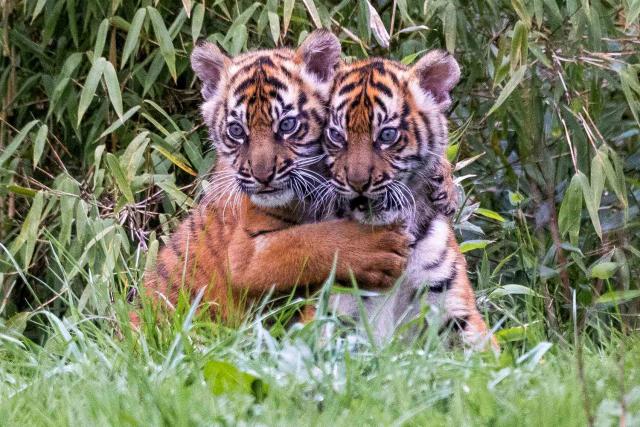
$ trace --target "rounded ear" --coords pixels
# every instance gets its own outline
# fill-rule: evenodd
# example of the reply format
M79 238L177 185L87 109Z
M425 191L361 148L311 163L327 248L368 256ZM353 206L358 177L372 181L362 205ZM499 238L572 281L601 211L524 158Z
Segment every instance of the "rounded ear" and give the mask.
M191 54L191 64L192 68L202 83L202 87L201 92L204 99L207 100L213 97L219 88L222 76L229 62L229 58L224 54L220 50L215 44L209 42L205 42L197 45Z
M340 61L341 47L338 38L329 31L325 29L319 29L310 33L301 45L296 52L296 57L302 64L304 72L309 75L318 83L326 83L331 81L334 75Z
M430 95L440 110L445 111L450 107L451 103L450 92L460 80L460 68L454 57L447 52L440 50L434 50L429 52L416 63L411 69L412 77L417 80L418 86L424 94Z

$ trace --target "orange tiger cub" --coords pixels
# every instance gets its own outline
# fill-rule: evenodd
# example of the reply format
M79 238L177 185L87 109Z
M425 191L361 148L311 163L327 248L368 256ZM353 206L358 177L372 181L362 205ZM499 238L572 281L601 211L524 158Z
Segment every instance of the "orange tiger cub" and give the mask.
M155 268L146 273L145 291L154 301L174 305L181 289L193 296L203 289L205 302L209 303L213 313L228 317L234 308L229 302L245 296L251 301L258 298L273 287L278 291L290 291L295 285L320 286L330 272L337 251L337 280L348 282L352 272L357 280L373 288L390 288L405 267L408 250L408 239L399 227L373 227L346 220L309 223L314 216L309 210L308 195L322 178L320 140L326 119L330 88L339 60L340 46L336 37L323 30L311 33L297 50L279 49L251 52L232 58L225 56L214 44L206 43L195 48L191 57L192 66L202 85L202 115L218 155L214 178L201 204L184 220L159 252Z
M443 157L448 140L446 112L451 103L450 92L460 79L460 68L453 57L441 51L431 51L411 68L394 61L382 59L370 59L342 66L335 77L330 112L324 143L332 184L348 215L363 223L376 224L404 223L413 240L404 281L390 294L364 298L367 320L372 326L377 339L385 341L401 325L417 318L426 302L436 316L428 315L426 320L457 328L465 344L474 348L483 348L488 345L498 348L476 306L475 296L466 272L466 262L459 249L448 217L453 210L454 190L449 164ZM353 296L337 295L332 297L332 303L338 313L358 318L358 302Z

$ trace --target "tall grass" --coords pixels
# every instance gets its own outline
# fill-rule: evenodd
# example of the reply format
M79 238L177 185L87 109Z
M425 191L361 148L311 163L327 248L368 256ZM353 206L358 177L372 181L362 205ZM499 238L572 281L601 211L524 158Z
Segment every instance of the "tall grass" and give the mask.
M370 424L532 424L637 423L640 412L637 329L639 301L640 91L640 0L386 1L204 1L1 0L0 140L0 417L16 424L187 424L282 423L349 424L355 418ZM454 93L449 151L464 198L455 226L478 292L480 305L506 349L500 359L447 351L433 335L416 344L397 342L381 349L353 334L322 335L325 316L307 326L284 326L295 299L279 312L257 311L237 328L190 316L190 302L184 301L176 316L146 327L140 334L127 329L127 294L138 287L145 266L152 261L162 240L192 205L215 158L198 115L199 94L187 57L198 38L214 40L231 55L251 49L296 44L318 26L330 27L341 39L346 60L380 54L411 64L423 52L436 46L453 52L463 67L463 80Z

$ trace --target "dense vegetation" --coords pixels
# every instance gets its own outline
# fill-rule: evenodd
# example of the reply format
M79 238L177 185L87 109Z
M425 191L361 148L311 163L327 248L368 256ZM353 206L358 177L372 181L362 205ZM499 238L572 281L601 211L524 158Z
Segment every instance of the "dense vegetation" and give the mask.
M266 424L352 424L355 417L368 424L610 425L640 423L640 344L636 335L640 294L640 79L640 0L434 0L252 1L140 0L0 0L2 24L0 34L0 419L11 424L234 424L239 419ZM460 243L468 258L481 307L503 344L502 358L446 351L434 335L412 345L396 341L383 349L351 334L347 339L321 337L319 325L333 320L323 315L304 328L278 326L299 301L292 300L277 312L262 309L232 328L195 315L187 301L174 319L147 326L140 334L130 330L126 321L127 295L137 288L148 260L153 260L161 240L193 204L215 159L198 116L199 93L187 57L198 38L214 40L231 55L250 49L297 44L311 29L323 26L339 34L346 59L382 54L409 64L429 48L440 47L455 53L464 70L451 115L451 156L463 193L463 204L455 219Z

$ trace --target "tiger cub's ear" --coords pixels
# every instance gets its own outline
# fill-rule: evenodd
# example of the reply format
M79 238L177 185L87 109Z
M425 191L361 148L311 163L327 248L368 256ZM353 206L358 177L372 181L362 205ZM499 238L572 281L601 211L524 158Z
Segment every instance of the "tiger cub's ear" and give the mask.
M224 54L220 50L215 44L209 42L205 42L198 45L191 54L191 64L192 68L202 83L202 87L201 92L204 99L208 100L214 97L219 88L224 73L231 60Z
M296 60L300 62L303 68L303 75L310 78L311 82L320 85L324 89L326 85L327 93L330 85L340 61L341 47L338 38L329 31L324 29L320 29L315 31L308 35L296 52Z
M442 112L446 111L450 107L451 103L450 92L460 80L460 68L454 57L447 52L440 50L434 50L429 52L416 63L410 70L412 77L417 83L418 88L422 95L426 95L430 96L433 104Z

